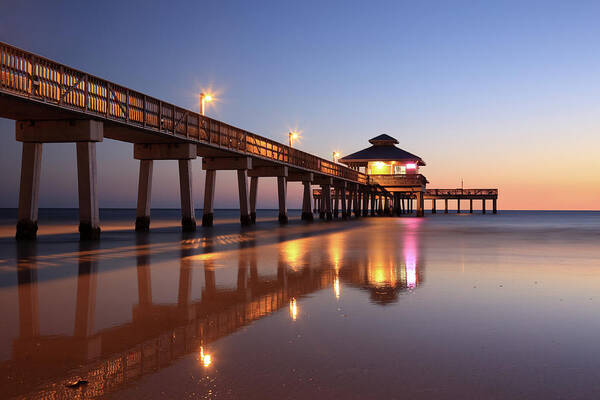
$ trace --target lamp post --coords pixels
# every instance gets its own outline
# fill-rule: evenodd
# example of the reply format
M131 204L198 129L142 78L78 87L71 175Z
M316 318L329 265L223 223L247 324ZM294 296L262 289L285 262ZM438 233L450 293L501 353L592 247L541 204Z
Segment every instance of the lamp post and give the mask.
M337 163L337 162L340 157L340 153L335 151L332 154L333 162L336 163Z
M201 93L200 96L200 113L203 117L205 114L205 109L206 103L211 102L213 99L212 95L203 93Z
M289 147L291 148L293 144L293 141L299 137L299 134L295 131L290 131L288 135L289 137Z

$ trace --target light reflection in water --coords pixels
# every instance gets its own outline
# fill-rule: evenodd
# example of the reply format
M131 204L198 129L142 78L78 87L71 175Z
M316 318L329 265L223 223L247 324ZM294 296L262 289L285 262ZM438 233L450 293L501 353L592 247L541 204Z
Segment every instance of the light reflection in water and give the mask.
M212 363L212 355L206 352L205 351L203 346L201 346L200 349L200 353L199 360L201 363L203 367L209 367Z
M295 298L290 299L289 308L290 317L291 317L293 321L296 321L298 313L298 309L297 302Z

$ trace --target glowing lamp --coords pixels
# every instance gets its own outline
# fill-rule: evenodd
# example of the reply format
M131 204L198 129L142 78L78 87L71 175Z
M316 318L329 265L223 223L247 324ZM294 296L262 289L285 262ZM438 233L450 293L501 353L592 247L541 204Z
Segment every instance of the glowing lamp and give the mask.
M213 96L210 94L205 93L201 93L200 96L200 112L204 117L205 113L206 103L208 103L213 101Z

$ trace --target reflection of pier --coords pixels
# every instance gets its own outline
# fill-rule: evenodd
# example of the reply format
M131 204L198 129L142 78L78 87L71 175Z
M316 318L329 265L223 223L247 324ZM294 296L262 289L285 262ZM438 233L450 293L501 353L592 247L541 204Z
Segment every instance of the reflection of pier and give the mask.
M28 398L48 398L48 392L52 392L52 398L71 398L74 390L65 386L70 382L84 376L89 383L80 390L86 390L85 397L96 397L114 391L145 374L154 372L171 364L180 357L206 349L206 345L282 308L287 308L293 299L332 285L335 273L329 269L304 268L297 271L290 270L281 256L278 263L277 276L259 277L255 252L243 252L239 259L237 283L236 288L221 288L216 285L215 270L210 257L203 261L205 284L200 301L191 301L192 264L191 250L182 249L177 304L154 304L152 300L150 261L143 245L137 256L138 304L133 307L132 322L93 333L96 292L96 262L84 255L80 257L77 286L75 325L72 336L41 336L38 307L37 272L32 251L36 247L20 247L18 281L20 332L13 344L13 359L0 365L6 397L24 395ZM28 380L29 376L43 377L35 382Z
M303 317L301 296L329 287L338 299L344 296L342 284L367 291L373 303L384 305L395 302L403 291L409 291L422 283L424 263L418 247L419 220L405 220L401 235L393 240L385 240L377 233L361 239L367 251L359 255L352 252L352 241L357 239L343 232L333 231L313 238L277 233L277 240L265 246L257 245L251 237L215 249L215 240L185 240L169 243L150 243L147 236L139 236L135 247L127 246L106 252L95 244L80 244L75 259L77 270L75 321L71 335L41 335L37 273L45 264L60 257L71 257L72 253L37 256L35 242L18 243L18 288L20 331L12 346L12 360L0 363L1 386L6 397L19 396L30 398L72 398L75 392L83 398L95 398L117 391L141 378L171 365L179 358L189 354L198 355L198 368L219 365L219 357L211 358L211 343L281 309L292 320ZM138 297L132 307L131 321L98 331L93 328L97 296L107 297L113 294L96 289L99 271L104 271L104 261L118 259L120 254L129 254L123 266L136 265ZM158 304L152 290L152 264L166 257L178 263L179 275L176 300L171 304ZM229 255L237 259L237 272L226 286L217 284L217 268ZM200 300L192 298L193 274L205 275ZM276 266L269 276L258 272L269 264L264 254L272 254L271 265ZM73 390L65 385L82 378L89 383Z

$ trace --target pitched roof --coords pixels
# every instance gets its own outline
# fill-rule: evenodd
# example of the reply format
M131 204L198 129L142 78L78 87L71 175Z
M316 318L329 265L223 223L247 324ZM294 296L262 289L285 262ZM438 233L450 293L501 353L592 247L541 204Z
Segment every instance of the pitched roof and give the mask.
M399 142L394 138L386 134L382 134L380 135L375 137L369 140L369 143L376 144L398 144Z
M389 161L414 162L421 166L426 166L425 162L420 157L395 146L394 143L399 143L396 139L388 135L382 134L368 141L374 145L370 147L341 158L339 161L343 163L377 161Z

